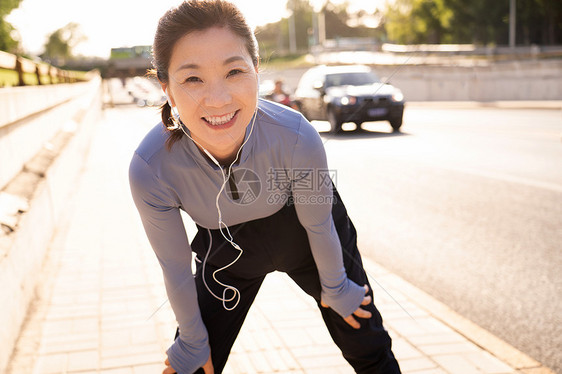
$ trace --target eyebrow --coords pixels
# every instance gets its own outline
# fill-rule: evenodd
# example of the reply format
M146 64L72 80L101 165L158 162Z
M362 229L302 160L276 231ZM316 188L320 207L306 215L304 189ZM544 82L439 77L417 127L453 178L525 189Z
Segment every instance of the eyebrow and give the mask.
M230 57L224 61L223 65L227 65L233 62L240 61L245 61L245 59L241 56L234 56ZM176 71L178 71L186 69L199 69L200 67L199 65L192 63L188 63L180 66Z

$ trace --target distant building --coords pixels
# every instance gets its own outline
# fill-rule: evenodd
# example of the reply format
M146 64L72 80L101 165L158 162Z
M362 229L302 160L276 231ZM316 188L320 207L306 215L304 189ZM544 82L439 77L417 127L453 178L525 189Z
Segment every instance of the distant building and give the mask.
M137 58L142 58L151 59L152 55L151 46L135 46L131 47L112 48L111 50L110 59L116 59Z
M152 68L152 59L151 46L134 46L130 47L112 48L111 50L107 72L105 76L110 77L121 77L142 76L146 74L148 70Z

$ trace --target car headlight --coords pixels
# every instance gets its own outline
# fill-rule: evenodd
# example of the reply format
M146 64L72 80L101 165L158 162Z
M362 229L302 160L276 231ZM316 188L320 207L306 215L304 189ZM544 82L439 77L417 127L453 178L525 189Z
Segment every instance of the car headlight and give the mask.
M354 105L357 101L356 97L352 96L345 96L340 99L340 103L343 105Z
M404 96L403 93L399 90L395 90L392 96L392 100L396 102L400 102L404 100Z

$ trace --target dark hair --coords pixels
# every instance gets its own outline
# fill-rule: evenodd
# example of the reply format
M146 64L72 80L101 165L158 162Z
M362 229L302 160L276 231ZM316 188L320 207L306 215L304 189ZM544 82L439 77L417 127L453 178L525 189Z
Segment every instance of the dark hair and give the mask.
M224 0L187 0L180 5L169 10L160 18L156 32L152 49L153 55L153 64L157 78L164 83L169 83L168 69L174 47L177 41L187 34L196 31L202 31L214 27L226 27L245 41L245 45L255 67L257 67L259 62L258 45L254 34L239 9L233 4ZM171 114L171 108L166 101L161 108L161 115L163 123L166 127L174 125L170 120ZM168 149L183 136L182 130L168 130L170 134L167 143Z

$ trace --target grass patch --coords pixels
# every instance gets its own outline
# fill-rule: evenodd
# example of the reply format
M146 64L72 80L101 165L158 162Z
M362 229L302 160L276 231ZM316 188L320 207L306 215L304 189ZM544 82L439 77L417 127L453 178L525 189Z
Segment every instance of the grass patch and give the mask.
M17 72L13 70L5 69L0 69L0 87L7 87L18 86L19 81ZM37 77L35 73L24 73L23 78L26 86L38 85ZM41 75L41 83L45 85L50 84L65 83L62 79L58 77L53 77L54 81L55 82L51 82L51 77L47 75ZM81 71L69 71L78 81L82 81L86 80L86 74L89 72Z
M18 76L15 70L0 69L0 87L16 86L18 83Z
M313 62L309 60L308 55L304 54L305 55L299 55L275 56L264 57L261 61L262 68L268 69L281 70L286 69L303 68L315 66Z

